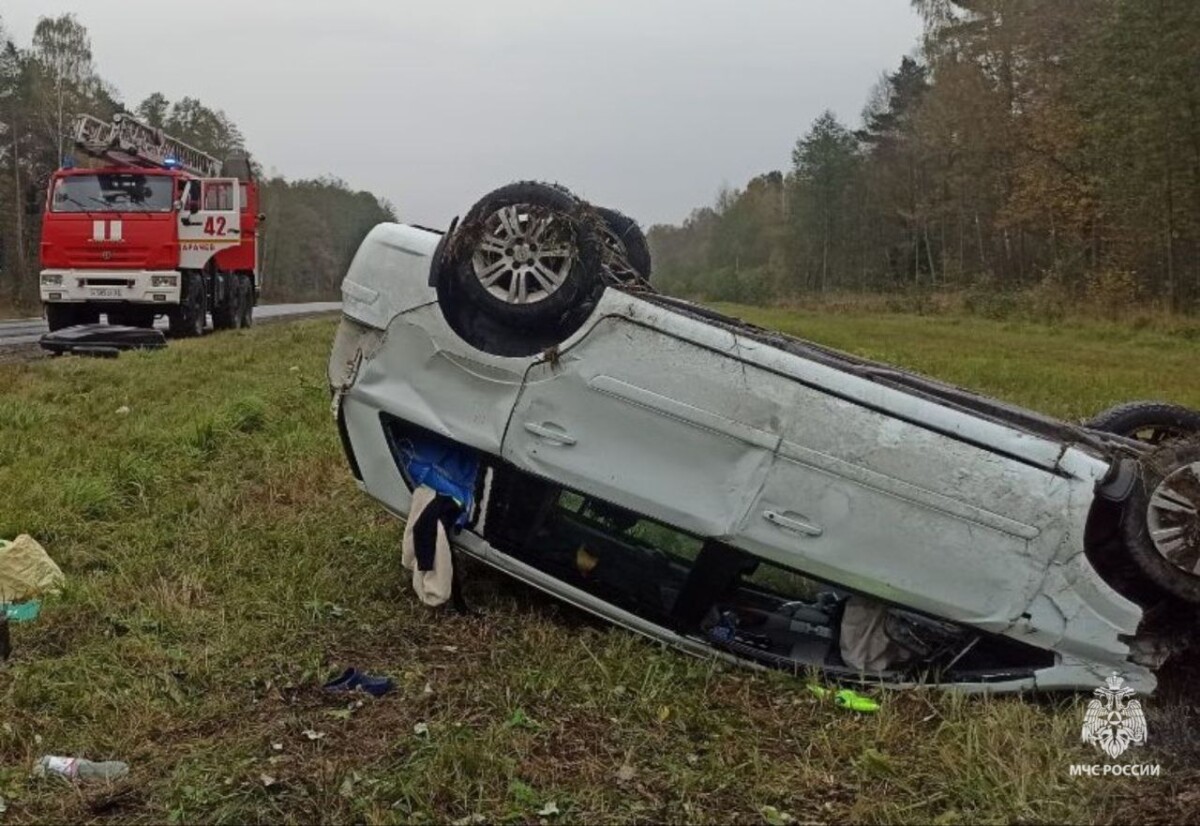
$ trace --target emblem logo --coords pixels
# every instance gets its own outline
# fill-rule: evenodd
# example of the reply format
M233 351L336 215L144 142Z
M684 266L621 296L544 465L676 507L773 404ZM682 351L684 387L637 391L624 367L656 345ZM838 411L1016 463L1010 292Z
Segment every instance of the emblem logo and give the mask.
M1095 690L1096 699L1091 700L1087 708L1082 729L1082 741L1098 747L1112 759L1118 758L1132 745L1145 743L1147 739L1147 723L1140 701L1136 699L1134 690L1125 685L1122 677L1115 673L1106 679L1106 685Z

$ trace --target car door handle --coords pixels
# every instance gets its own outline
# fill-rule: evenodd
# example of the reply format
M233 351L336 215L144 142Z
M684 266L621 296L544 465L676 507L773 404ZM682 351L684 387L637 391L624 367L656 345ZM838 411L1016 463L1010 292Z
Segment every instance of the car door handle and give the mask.
M525 422L524 427L527 432L546 440L564 446L571 446L576 444L577 440L571 436L560 426L550 422L541 423L531 422Z
M813 523L801 515L790 512L781 513L771 510L763 511L763 518L780 528L812 537L818 537L823 534L823 530L820 526Z

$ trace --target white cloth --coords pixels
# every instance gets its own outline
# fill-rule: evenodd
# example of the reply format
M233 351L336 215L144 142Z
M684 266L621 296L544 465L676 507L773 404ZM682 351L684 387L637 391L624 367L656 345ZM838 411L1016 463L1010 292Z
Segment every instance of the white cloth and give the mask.
M433 489L421 485L413 493L412 502L405 526L402 543L402 566L412 571L412 584L414 590L423 603L429 606L438 606L451 599L453 572L450 541L440 520L436 526L436 546L433 569L429 571L420 571L416 556L413 529L420 515L437 495Z

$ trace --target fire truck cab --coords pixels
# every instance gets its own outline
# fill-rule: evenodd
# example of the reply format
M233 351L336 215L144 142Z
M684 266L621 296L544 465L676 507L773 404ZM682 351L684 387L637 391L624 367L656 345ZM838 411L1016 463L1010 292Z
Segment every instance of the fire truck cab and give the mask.
M173 336L202 335L208 313L216 330L249 326L261 285L258 254L259 214L258 191L248 162L237 158L225 164L126 115L118 115L110 124L84 115L75 122L75 145L93 160L86 168L63 168L52 176L47 195L41 243L40 293L50 330L98 321L102 313L110 323L150 327L157 316L166 315Z

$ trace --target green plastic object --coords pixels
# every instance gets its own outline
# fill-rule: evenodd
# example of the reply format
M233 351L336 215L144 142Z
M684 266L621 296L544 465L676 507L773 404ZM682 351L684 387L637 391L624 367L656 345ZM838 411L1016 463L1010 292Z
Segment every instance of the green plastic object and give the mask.
M881 706L877 701L849 689L840 689L836 691L814 683L809 683L808 688L817 698L828 699L831 695L836 705L860 713L877 713Z
M13 622L27 622L35 620L39 616L41 604L40 600L32 600L22 603L6 604L0 605L0 607L4 612L7 619Z

